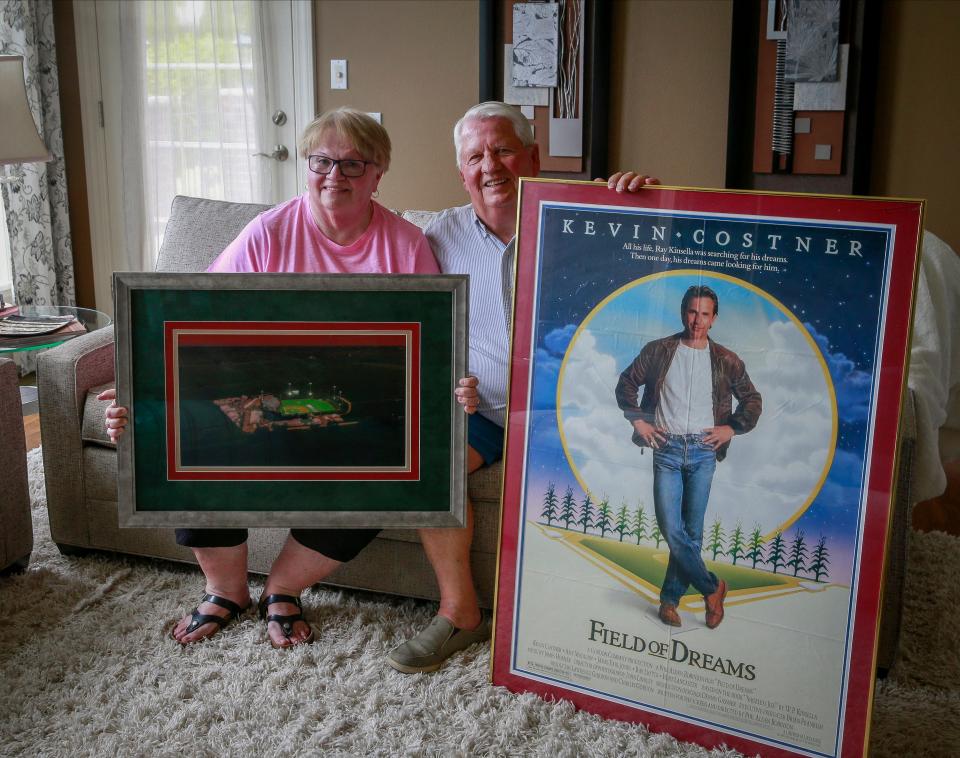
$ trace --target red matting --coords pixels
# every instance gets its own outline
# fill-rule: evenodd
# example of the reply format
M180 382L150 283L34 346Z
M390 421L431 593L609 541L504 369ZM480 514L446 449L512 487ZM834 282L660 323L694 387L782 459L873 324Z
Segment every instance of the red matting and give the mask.
M421 325L417 322L264 322L164 321L164 360L167 439L167 471L169 480L251 481L350 480L417 481L420 476L420 375ZM410 425L407 442L409 465L399 469L383 470L361 467L349 467L323 470L307 469L259 470L239 467L228 471L185 470L178 465L176 430L177 399L176 352L180 347L294 347L407 346L409 344L410 395L408 402Z

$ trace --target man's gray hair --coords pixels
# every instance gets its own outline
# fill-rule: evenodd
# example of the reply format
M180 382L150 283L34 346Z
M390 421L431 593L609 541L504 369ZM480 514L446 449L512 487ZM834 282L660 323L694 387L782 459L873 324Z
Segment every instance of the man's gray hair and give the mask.
M488 101L471 107L455 125L453 133L457 164L460 165L460 151L463 129L468 121L475 120L502 118L508 120L512 125L516 136L526 148L535 143L533 131L528 120L517 107L498 101Z

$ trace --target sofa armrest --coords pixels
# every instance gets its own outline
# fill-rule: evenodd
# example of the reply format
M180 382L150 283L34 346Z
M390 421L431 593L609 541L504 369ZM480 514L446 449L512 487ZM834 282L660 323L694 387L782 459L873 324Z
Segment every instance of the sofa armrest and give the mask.
M74 339L39 355L37 370L41 433L46 489L51 535L54 541L83 546L90 544L90 540L84 493L81 431L84 402L89 388L112 381L114 377L114 334L111 326Z

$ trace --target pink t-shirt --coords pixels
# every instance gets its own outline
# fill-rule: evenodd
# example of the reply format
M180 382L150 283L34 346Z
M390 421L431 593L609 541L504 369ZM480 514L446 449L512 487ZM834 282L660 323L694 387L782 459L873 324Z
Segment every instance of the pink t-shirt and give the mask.
M308 197L304 194L264 212L253 219L208 268L207 272L260 272L380 274L439 273L439 267L426 239L419 228L373 202L373 214L369 226L360 238L350 245L342 246L328 239L317 226L310 211Z

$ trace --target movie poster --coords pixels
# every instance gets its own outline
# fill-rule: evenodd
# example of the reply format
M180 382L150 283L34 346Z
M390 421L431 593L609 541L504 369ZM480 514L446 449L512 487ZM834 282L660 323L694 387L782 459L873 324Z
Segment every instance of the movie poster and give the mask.
M825 756L862 751L867 733L879 599L922 203L652 188L629 197L589 183L523 182L521 202L494 673L494 683L568 699L603 715L640 722L708 746L726 744L750 753Z

